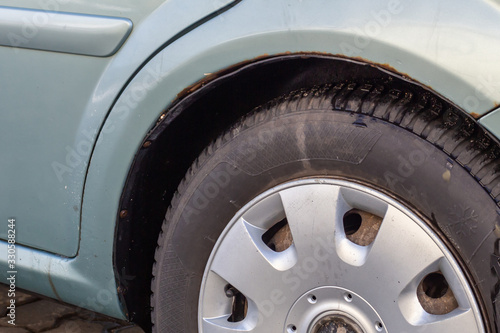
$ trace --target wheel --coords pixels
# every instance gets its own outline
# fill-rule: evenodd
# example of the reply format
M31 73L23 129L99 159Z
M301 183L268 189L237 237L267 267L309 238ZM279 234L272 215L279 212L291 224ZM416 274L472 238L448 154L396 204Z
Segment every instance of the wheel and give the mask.
M392 82L384 86L351 83L326 86L292 93L260 107L208 147L196 161L180 185L165 219L156 252L152 286L152 319L155 332L258 332L311 333L334 332L498 332L495 302L498 291L498 216L495 195L500 187L496 175L496 143L482 134L479 128L444 102L428 94L397 90Z

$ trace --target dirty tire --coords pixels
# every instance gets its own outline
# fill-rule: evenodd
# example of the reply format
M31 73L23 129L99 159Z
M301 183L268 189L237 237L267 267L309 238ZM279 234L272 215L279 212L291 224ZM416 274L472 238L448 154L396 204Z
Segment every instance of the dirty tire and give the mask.
M498 203L500 196L499 150L497 144L472 120L452 106L430 94L399 90L396 83L379 84L339 83L291 93L256 109L220 137L199 156L180 185L165 219L156 251L152 285L152 319L155 332L199 332L198 306L203 275L214 245L229 222L242 207L266 190L293 180L319 178L347 180L376 190L396 200L421 218L453 254L467 278L477 302L487 332L499 332L499 306L497 300L499 288L499 224Z

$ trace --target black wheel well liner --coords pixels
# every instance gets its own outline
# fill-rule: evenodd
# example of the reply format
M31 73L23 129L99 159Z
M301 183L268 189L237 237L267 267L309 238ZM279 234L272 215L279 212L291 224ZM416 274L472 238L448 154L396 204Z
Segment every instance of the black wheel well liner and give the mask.
M133 162L122 195L116 225L114 261L119 293L128 312L128 317L147 331L151 330L149 306L151 274L158 235L160 231L164 216L177 187L192 163L207 146L242 116L249 113L256 107L291 91L332 82L353 81L372 83L389 82L416 93L422 93L431 89L409 79L404 75L375 64L333 56L305 53L265 57L234 66L213 76L213 80L199 83L185 90L186 94L166 109L146 137ZM462 111L466 120L474 123L474 119Z

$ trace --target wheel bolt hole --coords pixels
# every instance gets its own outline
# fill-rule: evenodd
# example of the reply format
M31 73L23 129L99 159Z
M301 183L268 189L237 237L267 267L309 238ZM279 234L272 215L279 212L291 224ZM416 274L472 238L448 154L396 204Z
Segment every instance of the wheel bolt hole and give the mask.
M368 246L374 241L382 223L382 218L369 212L354 208L345 213L343 217L343 225L346 238L355 244L362 246Z
M293 243L293 238L286 217L284 219L275 224L262 235L262 241L272 250L276 252L282 252L289 248Z
M288 325L287 329L288 333L295 333L297 330L296 326L292 324Z
M228 319L228 322L239 322L245 319L247 312L248 306L248 302L245 296L240 292L236 288L229 284L227 284L224 289L227 298L232 298L231 307L232 312Z
M317 301L317 297L314 295L309 295L308 300L311 304L315 304Z
M422 282L422 286L424 291L427 296L435 299L443 297L447 292L449 287L447 282L444 276L440 272L436 272L427 275Z
M348 302L352 302L353 298L353 297L350 293L346 293L344 296L344 299Z
M382 328L384 328L382 323L380 322L376 322L375 325L376 330L380 332L384 329Z
M345 234L348 236L352 235L357 232L360 228L362 223L362 218L360 214L354 211L349 211L344 215L343 220Z
M458 308L458 302L444 275L439 271L428 274L424 277L417 288L417 298L424 311L430 314L437 315L442 315L447 314Z

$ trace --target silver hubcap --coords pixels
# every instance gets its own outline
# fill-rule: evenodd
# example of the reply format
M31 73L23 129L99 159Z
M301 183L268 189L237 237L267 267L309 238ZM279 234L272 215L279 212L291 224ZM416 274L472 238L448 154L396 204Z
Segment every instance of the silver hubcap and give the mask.
M215 245L205 271L201 289L199 307L199 331L206 333L231 332L338 333L419 332L434 333L457 332L485 332L474 296L459 266L447 248L421 220L398 202L374 190L351 182L328 179L308 179L288 183L274 188L256 198L240 210L230 222Z

